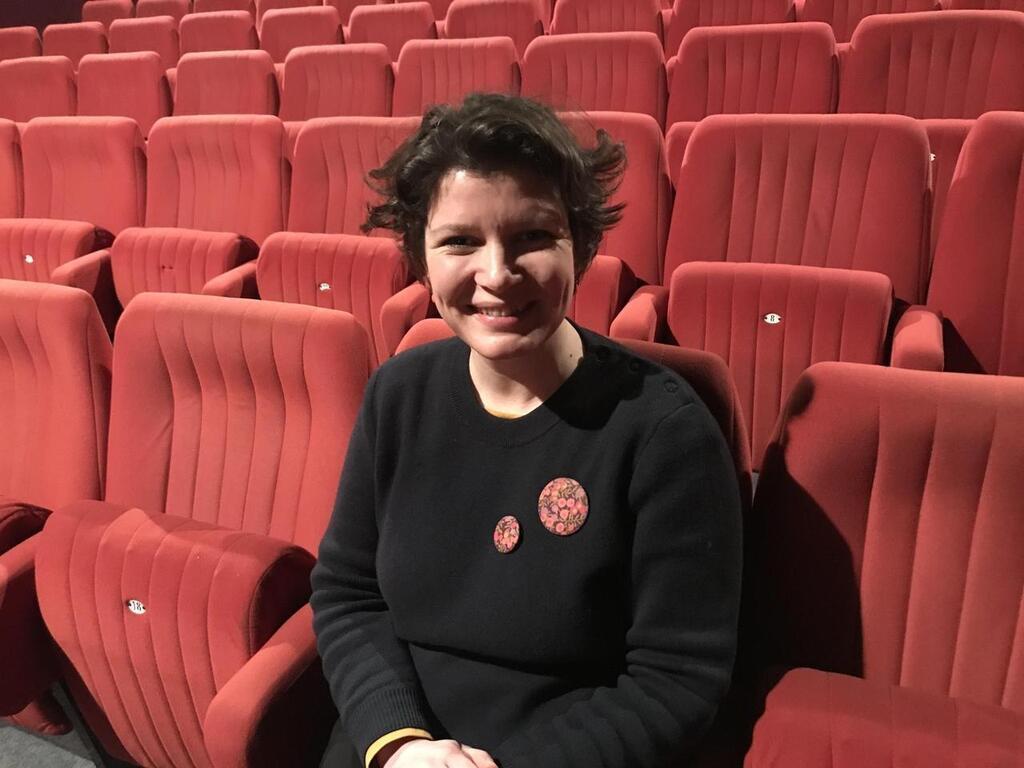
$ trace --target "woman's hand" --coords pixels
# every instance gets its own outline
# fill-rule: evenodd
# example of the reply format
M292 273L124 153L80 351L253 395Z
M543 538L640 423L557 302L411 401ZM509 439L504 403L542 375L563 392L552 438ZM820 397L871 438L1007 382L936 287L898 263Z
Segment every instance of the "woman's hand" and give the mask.
M424 739L414 739L403 743L386 759L382 761L382 768L497 768L497 765L487 752L460 744L453 740L432 741Z

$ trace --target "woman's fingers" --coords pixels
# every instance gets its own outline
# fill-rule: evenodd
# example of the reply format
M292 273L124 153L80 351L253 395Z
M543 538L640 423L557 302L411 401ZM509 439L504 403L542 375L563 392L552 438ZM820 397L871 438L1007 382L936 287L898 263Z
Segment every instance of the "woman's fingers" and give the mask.
M472 761L474 768L497 768L497 764L489 754L483 750L470 747L463 745L462 750Z

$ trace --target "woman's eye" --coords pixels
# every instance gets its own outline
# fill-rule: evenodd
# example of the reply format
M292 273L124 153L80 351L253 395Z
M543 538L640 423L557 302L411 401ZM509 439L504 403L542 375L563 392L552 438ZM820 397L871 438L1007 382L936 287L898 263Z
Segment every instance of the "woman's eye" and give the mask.
M472 243L470 238L466 236L451 236L443 240L441 244L442 247L452 247L461 248L470 247Z
M521 239L526 242L535 242L546 241L554 239L554 235L550 231L539 229L529 230L521 234Z

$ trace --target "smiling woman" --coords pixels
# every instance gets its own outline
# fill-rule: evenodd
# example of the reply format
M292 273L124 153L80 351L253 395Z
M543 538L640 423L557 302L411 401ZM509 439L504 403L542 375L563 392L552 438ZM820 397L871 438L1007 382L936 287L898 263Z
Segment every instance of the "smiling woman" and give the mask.
M687 758L708 726L728 683L735 646L739 582L739 495L724 439L687 382L567 319L576 286L621 208L607 204L624 164L623 148L601 131L595 148L583 150L553 112L530 100L498 95L473 95L458 107L434 107L417 131L372 178L385 200L370 211L367 226L391 228L400 238L411 269L430 289L435 305L457 338L409 351L381 366L371 382L347 454L334 514L313 575L314 628L340 716L323 767L446 768L667 768Z

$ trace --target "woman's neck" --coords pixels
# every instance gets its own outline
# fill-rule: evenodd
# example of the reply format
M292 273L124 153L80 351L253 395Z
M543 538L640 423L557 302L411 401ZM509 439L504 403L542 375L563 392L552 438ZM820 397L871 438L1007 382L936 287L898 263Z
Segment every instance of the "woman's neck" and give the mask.
M583 342L577 330L564 319L560 326L542 346L530 354L503 360L490 360L471 350L469 361L470 376L483 406L489 411L517 417L529 413L550 397L574 371L583 355Z

